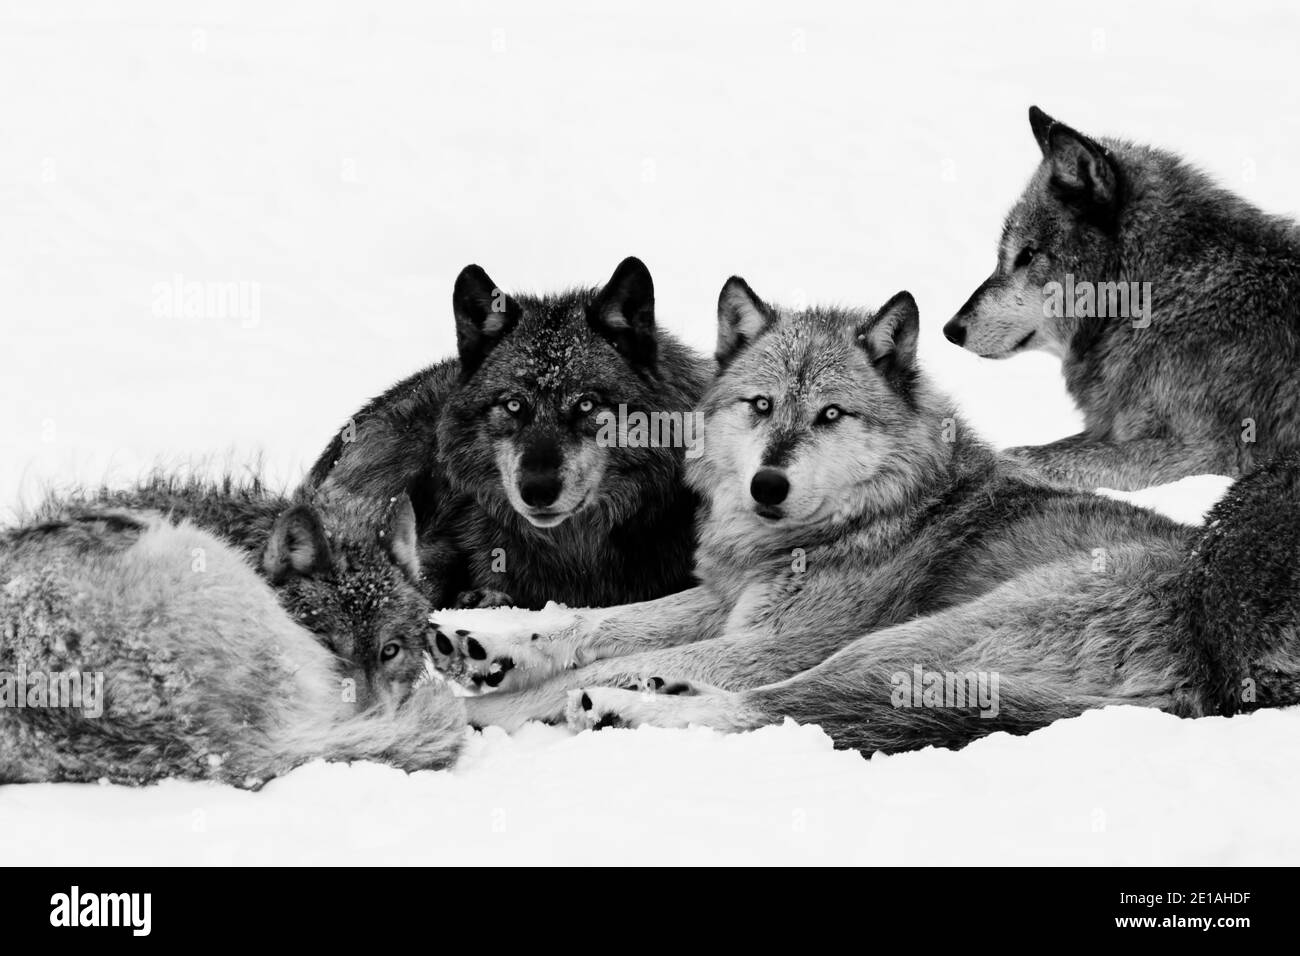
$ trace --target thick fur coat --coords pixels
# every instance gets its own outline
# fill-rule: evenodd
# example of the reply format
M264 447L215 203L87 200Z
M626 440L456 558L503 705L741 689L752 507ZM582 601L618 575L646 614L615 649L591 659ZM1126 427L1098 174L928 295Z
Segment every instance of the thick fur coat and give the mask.
M1279 464L1242 482L1202 533L1131 505L1059 487L1020 462L999 456L977 439L915 367L917 309L905 292L876 312L816 309L797 314L769 306L735 278L723 289L719 311L719 357L726 367L704 400L706 451L689 473L704 502L698 560L699 588L629 607L580 612L541 633L470 634L479 652L468 671L498 675L502 692L469 701L471 722L512 727L527 719L568 720L576 726L704 724L731 731L790 718L821 725L839 745L869 752L958 745L997 730L1023 733L1090 707L1119 703L1158 707L1183 716L1230 713L1300 700L1296 573L1300 526L1295 463Z
M314 465L307 484L372 497L410 493L418 518L422 565L435 604L543 606L550 599L576 606L600 606L658 597L690 586L696 499L682 479L686 448L680 443L651 447L601 440L601 423L608 417L640 412L683 415L695 408L712 368L655 325L651 275L637 259L627 259L604 287L543 296L507 295L477 266L467 267L457 280L453 297L459 356L421 371L367 404L351 419Z
M1026 190L1006 218L995 269L945 327L949 340L983 356L1000 360L1034 348L1060 357L1067 388L1086 419L1082 433L1046 445L1011 450L1052 478L1075 487L1135 489L1205 472L1239 475L1274 456L1300 453L1300 229L1293 220L1264 213L1168 152L1116 139L1093 140L1031 107L1030 123L1043 157Z

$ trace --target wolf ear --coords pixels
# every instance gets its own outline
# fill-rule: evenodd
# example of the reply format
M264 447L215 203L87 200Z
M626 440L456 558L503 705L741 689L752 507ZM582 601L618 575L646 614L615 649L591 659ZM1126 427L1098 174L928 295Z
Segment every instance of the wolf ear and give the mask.
M606 284L600 291L588 312L588 321L592 328L606 339L635 366L654 367L657 351L657 340L655 335L654 290L651 274L643 262L635 257L628 257L620 263Z
M465 267L457 277L453 291L453 307L456 324L457 345L463 378L468 378L481 364L491 350L516 324L522 311L517 303L497 287L483 269L476 264Z
M1049 153L1049 134L1052 127L1058 122L1035 105L1030 105L1028 113L1032 132L1045 158Z
M408 579L413 582L419 581L421 574L417 543L416 518L409 495L402 494L393 500L387 523L381 532L381 537L390 557L395 565L400 568Z
M300 504L292 507L281 514L274 524L262 556L262 566L272 583L279 583L294 575L305 576L332 566L331 549L319 516L310 506Z
M888 300L871 318L858 327L855 334L858 343L867 353L873 363L887 372L904 372L912 369L915 363L919 324L919 311L911 292L901 291Z
M718 303L718 332L715 356L720 367L725 367L744 349L774 325L777 320L777 313L759 298L742 278L733 275L725 283L720 293Z
M1067 197L1096 208L1109 209L1114 206L1118 193L1118 170L1108 150L1089 138L1051 117L1035 106L1031 106L1029 112L1030 125L1044 158L1051 166L1053 184Z

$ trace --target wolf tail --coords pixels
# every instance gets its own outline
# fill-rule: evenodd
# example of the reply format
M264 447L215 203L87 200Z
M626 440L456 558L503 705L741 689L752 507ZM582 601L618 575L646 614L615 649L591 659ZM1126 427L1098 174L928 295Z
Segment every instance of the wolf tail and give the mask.
M1292 456L1272 460L1239 480L1207 516L1205 528L1190 551L1174 602L1175 628L1188 639L1193 658L1195 695L1179 711L1189 716L1204 714L1226 715L1300 702L1300 457Z
M292 765L315 759L338 761L377 761L409 771L447 768L455 762L466 737L467 719L463 702L438 685L425 685L415 689L403 703L394 709L377 707L341 721L306 724L291 733L287 740L281 742Z

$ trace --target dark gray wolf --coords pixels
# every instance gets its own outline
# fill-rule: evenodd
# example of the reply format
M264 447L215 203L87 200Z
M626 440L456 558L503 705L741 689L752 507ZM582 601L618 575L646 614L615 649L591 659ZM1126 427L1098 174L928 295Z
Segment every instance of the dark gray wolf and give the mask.
M1093 140L1032 107L1028 117L1043 160L1005 222L995 269L943 330L949 340L982 356L1002 359L1033 348L1061 358L1067 388L1085 417L1084 432L1047 445L1011 450L1054 479L1083 489L1104 486L1129 490L1205 472L1238 475L1272 456L1300 451L1300 234L1294 221L1264 214L1170 153L1114 139Z
M479 266L467 266L456 280L453 297L459 355L417 373L367 404L351 419L314 465L307 484L375 498L410 493L418 519L422 563L436 604L541 606L551 599L576 606L600 606L658 597L690 586L695 498L680 476L688 449L683 441L608 440L605 423L641 413L682 417L694 408L713 369L655 325L653 284L647 268L631 257L622 262L604 287L544 296L505 295Z
M869 752L961 744L994 731L1022 733L1097 705L1136 704L1188 715L1227 713L1300 700L1297 582L1300 518L1293 465L1245 481L1208 531L1192 529L1128 504L1052 485L1024 464L999 456L975 437L915 366L918 313L910 294L900 293L877 312L817 308L796 314L767 305L734 277L722 290L717 351L724 369L705 397L704 455L689 464L688 478L703 500L696 589L628 607L580 611L538 633L469 631L480 654L467 662L471 673L503 675L501 692L469 700L470 722L514 727L526 719L569 719L575 726L703 724L731 731L792 718L821 725L839 745Z
M463 737L464 708L446 689L415 677L398 630L427 628L427 608L372 608L375 622L393 635L380 650L381 667L349 667L283 609L271 587L256 574L244 552L188 521L151 512L77 506L0 533L0 782L107 780L135 785L170 776L217 780L251 788L310 759L383 761L408 770L444 767L454 760ZM291 532L272 541L267 558L294 567L315 545ZM370 595L346 595L346 601L369 602ZM414 550L413 534L403 547Z

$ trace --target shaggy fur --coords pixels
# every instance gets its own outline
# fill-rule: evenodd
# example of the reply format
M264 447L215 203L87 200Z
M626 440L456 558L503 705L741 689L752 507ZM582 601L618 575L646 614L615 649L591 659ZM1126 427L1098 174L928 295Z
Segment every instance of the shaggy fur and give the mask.
M1295 222L1259 211L1168 152L1113 139L1093 140L1031 107L1030 121L1043 158L1027 188L1006 219L995 269L944 329L951 341L988 358L1004 358L1032 348L1060 356L1068 390L1085 416L1084 432L1047 445L1011 450L1056 480L1078 487L1134 489L1205 472L1239 475L1271 457L1300 451L1300 236ZM1124 317L1046 316L1046 291L1071 283L1149 283L1151 314L1132 319Z
M104 710L100 716L69 707L0 707L0 782L107 780L134 785L168 777L212 779L250 788L311 759L384 761L408 770L444 767L456 757L465 715L458 700L436 686L405 687L400 699L382 680L357 695L335 656L286 614L271 588L253 571L244 553L189 522L150 513L79 507L5 532L0 538L0 672L104 674Z
M596 441L600 415L617 410L687 412L703 392L711 368L654 325L653 284L644 264L628 258L602 289L583 289L550 296L507 296L476 266L467 267L457 280L453 297L459 356L421 371L361 408L315 463L308 484L374 497L410 492L418 518L422 565L438 604L510 604L538 608L551 599L574 605L600 606L656 597L689 587L695 498L682 482L683 448L608 446Z
M1091 707L1117 702L1157 707L1182 715L1224 713L1298 700L1296 552L1300 545L1295 464L1281 465L1243 482L1203 533L1134 506L1049 484L1031 468L996 455L970 432L915 368L916 306L905 292L876 313L820 309L794 314L770 307L733 279L719 301L719 349L726 368L705 398L707 449L689 473L704 502L696 589L629 607L575 612L568 623L539 634L472 634L479 659L466 661L469 673L496 675L504 691L469 701L470 722L513 727L528 719L568 719L576 726L700 723L732 731L791 718L821 725L840 746L869 751L959 745L999 729L1020 734ZM900 706L895 683L919 666L924 672L998 677L999 706ZM771 468L785 478L789 491L774 504L772 486Z
M68 497L53 497L36 514L57 517L73 502L96 509L148 510L160 513L175 521L185 519L242 549L271 584L291 617L310 631L349 668L364 706L371 687L382 687L399 699L424 672L424 654L432 650L438 629L427 622L435 605L426 594L418 561L413 510L405 496L376 501L330 491L288 497L269 491L256 477L240 482L229 476L214 482L159 473L131 488L102 488Z

